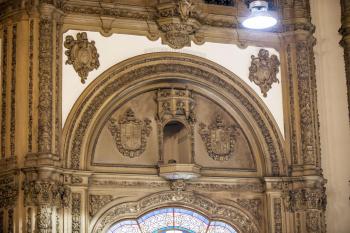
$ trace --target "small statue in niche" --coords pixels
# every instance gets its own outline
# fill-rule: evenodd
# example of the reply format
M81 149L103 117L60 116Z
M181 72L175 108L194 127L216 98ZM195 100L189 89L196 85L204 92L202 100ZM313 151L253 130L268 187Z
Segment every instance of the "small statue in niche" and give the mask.
M233 154L236 140L237 136L239 135L238 126L234 125L225 126L223 120L222 115L218 114L214 123L207 127L205 124L202 123L198 126L200 127L199 132L203 141L205 144L209 155L212 159L222 161L228 160Z
M117 122L117 120L113 118L109 120L109 124L108 128L112 135L115 141L115 143L120 153L127 157L132 158L140 156L144 152L146 148L147 142L147 137L150 135L152 128L150 125L151 121L148 119L143 120L143 121L136 118L134 113L132 109L128 109L122 118Z
M269 51L265 50L266 49L261 49L258 54L258 58L253 55L251 56L252 62L251 60L251 65L249 69L250 73L249 74L249 80L253 82L260 87L262 93L265 98L267 96L267 92L271 89L272 84L275 82L279 83L279 81L276 76L279 71L279 67L280 63L277 56L273 55L269 56Z
M77 37L76 41L71 35L67 35L63 46L69 50L64 51L68 58L65 64L73 65L73 67L80 77L83 84L84 84L87 78L89 72L93 70L98 68L100 64L99 61L99 55L95 46L95 42L93 41L89 42L87 36L86 32L77 33Z

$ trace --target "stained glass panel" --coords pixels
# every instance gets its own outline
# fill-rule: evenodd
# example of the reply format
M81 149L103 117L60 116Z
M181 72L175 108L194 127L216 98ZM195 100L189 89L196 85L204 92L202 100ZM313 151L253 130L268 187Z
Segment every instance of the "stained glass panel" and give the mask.
M148 213L142 216L135 220L125 220L117 223L112 226L106 233L236 233L236 231L229 225L223 222L217 221L212 222L202 215L193 211L182 208L164 208L162 209L156 210Z

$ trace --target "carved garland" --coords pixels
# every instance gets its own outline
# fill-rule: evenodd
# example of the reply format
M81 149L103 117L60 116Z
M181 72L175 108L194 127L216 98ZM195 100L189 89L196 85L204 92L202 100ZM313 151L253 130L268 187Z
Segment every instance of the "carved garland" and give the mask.
M111 208L100 217L92 231L92 233L100 233L113 224L126 216L130 217L131 214L136 217L143 213L160 207L161 206L172 206L181 205L194 208L205 213L208 216L210 216L214 219L218 218L226 221L236 227L240 232L251 233L258 233L259 229L255 223L244 213L240 210L231 206L217 204L197 194L193 194L192 192L177 192L170 191L162 193L155 194L145 198L137 202L126 203L117 205Z
M273 137L265 122L248 99L232 86L219 77L213 74L198 68L180 64L158 64L146 66L138 69L135 69L123 75L113 82L108 84L103 90L96 95L88 105L86 103L95 93L91 91L82 104L82 106L87 106L89 111L83 111L81 107L77 113L77 115L82 114L81 121L77 122L78 118L75 118L71 125L77 125L76 131L68 136L70 141L73 136L73 140L71 146L71 168L76 169L80 168L80 150L83 138L90 120L104 102L105 102L106 98L114 93L123 86L142 77L160 72L168 72L185 73L198 76L214 84L223 88L239 100L252 115L259 127L267 145L272 165L272 174L276 176L281 172L277 154L280 153L282 156L282 166L286 167L286 162L283 156L283 148L280 140L277 140L278 148L275 147L273 138L279 138L278 130L275 127L268 114L259 103L254 95L250 94L245 86L220 69L206 63L183 57L179 58L175 57L163 57L149 58L145 58L114 71L102 82L98 84L95 88L96 91L121 72L137 66L137 64L142 64L153 61L173 61L189 62L193 64L201 65L214 70L218 73L228 78L245 91L260 109L272 128L274 136ZM67 150L65 154L69 154Z

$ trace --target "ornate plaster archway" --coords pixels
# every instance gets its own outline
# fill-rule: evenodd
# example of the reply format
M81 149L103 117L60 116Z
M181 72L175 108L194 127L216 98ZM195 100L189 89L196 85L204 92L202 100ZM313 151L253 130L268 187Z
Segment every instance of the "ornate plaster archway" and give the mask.
M284 153L282 137L272 116L267 108L252 89L234 74L221 66L205 59L196 56L178 53L154 53L139 56L129 59L110 68L94 81L84 92L74 106L67 120L64 130L64 155L67 168L78 169L86 168L87 159L89 155L89 148L99 123L118 99L123 97L123 94L134 91L137 86L146 86L153 82L185 82L210 89L210 92L234 106L242 119L247 125L253 135L252 139L259 147L259 153L264 163L263 168L263 176L278 176L287 174L287 160Z
M262 232L256 219L247 211L237 204L227 205L222 205L200 195L192 192L184 192L164 191L166 192L157 193L146 197L136 202L116 203L109 203L110 208L105 211L101 211L92 219L90 227L90 232L95 233L104 233L115 223L124 219L134 219L146 213L159 208L172 207L184 207L193 210L202 214L212 221L223 221L234 227L238 233L255 233Z

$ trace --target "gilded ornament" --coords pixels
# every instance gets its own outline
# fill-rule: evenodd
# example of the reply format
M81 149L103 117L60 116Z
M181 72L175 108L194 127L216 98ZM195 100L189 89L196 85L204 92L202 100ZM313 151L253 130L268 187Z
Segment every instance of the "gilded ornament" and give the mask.
M213 123L208 127L203 123L200 124L199 134L200 134L202 139L206 146L207 151L210 157L215 160L223 161L228 160L233 156L235 144L236 144L236 139L239 134L238 130L238 126L234 125L226 126L223 121L222 116L218 114L214 123Z
M87 32L77 33L77 37L76 41L72 35L67 35L65 40L64 45L68 50L64 51L68 58L66 64L72 65L80 77L82 83L85 83L88 75L92 70L96 69L100 66L99 59L99 55L95 46L95 42L93 41L89 42L87 36Z
M279 81L276 76L279 71L279 67L280 63L277 56L275 55L269 55L269 51L265 50L266 49L261 49L258 54L258 58L253 55L251 56L252 62L251 60L251 65L249 69L250 73L249 74L249 80L253 82L260 87L262 93L265 98L267 96L267 92L271 89L272 84L276 82L279 83Z
M127 157L132 158L138 157L145 151L147 143L147 137L150 135L152 128L150 125L151 121L149 119L141 120L137 119L133 110L132 109L128 109L122 118L118 121L112 117L109 121L109 125L108 128L115 141L116 146L121 154Z

